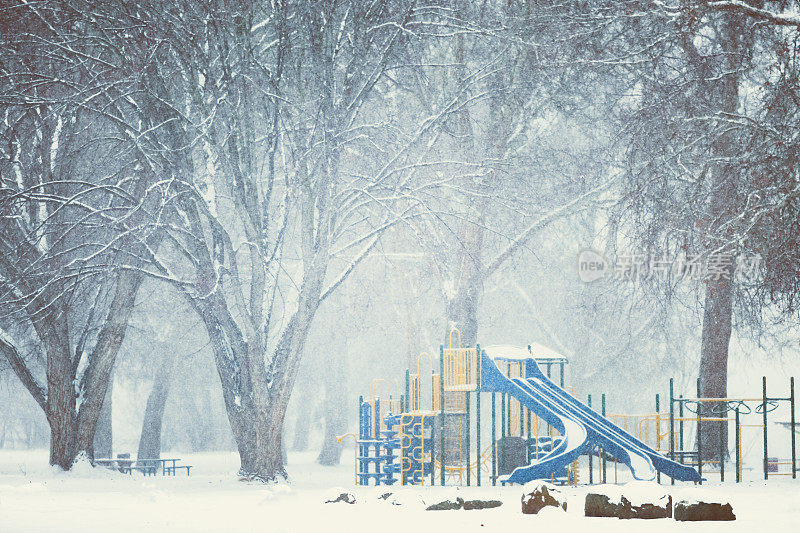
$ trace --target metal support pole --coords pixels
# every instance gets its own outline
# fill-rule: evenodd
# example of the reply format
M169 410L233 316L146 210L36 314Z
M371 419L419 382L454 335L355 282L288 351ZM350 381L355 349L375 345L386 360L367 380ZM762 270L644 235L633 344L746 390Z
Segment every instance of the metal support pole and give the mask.
M503 393L501 396L501 441L506 435L506 414L507 396Z
M679 425L679 438L680 450L683 451L685 450L684 427L684 405L683 401L679 401L678 407ZM683 464L684 462L683 455L681 455L681 460L679 461ZM683 400L683 395L679 395L679 400Z
M492 486L496 486L497 470L497 461L496 438L496 392L491 392L491 427L492 449Z
M505 394L501 394L500 398L501 404L501 411L500 415L501 419L501 435L500 442L503 443L505 442L506 432L506 404L507 402ZM505 464L505 457L504 448L501 443L498 453L498 475L499 473L500 462L501 463Z
M431 416L431 428L430 432L431 448L431 465L430 480L431 486L435 486L435 440L436 442L435 433L435 418ZM424 477L424 466L423 468L423 479ZM424 436L424 429L423 434Z
M603 450L602 463L602 483L606 483L607 478L606 474L607 472L606 463L605 450ZM601 396L601 413L604 418L606 415L606 398L604 392Z
M725 448L725 441L724 437L726 428L726 422L720 422L719 452L720 468L720 481L724 483L725 465L725 459L727 454L727 450ZM720 418L724 418L721 415Z
M363 435L363 428L365 427L365 423L363 414L362 409L363 399L363 395L360 395L358 402L359 429L359 433L357 438L357 442ZM358 457L356 459L356 469L357 473L363 473L363 462L358 460ZM364 455L363 448L363 444L357 444L358 450L357 456L362 456ZM356 484L359 485L361 484L361 476L356 476Z
M532 414L530 410L526 408L526 426L527 424L526 433L526 459L529 465L532 461L531 450L531 424Z
M411 403L410 396L410 370L406 368L405 375L405 405L404 403L402 411L407 412L410 410L409 407Z
M476 458L477 462L476 479L476 483L479 487L481 484L481 404L481 354L480 345L476 343L476 427Z
M471 453L470 444L470 425L471 419L470 414L470 392L465 392L466 398L465 397L466 402L466 485L469 486L471 485L471 478L470 457Z
M656 393L655 398L656 420L655 434L656 444L655 448L660 450L660 397L658 393ZM657 471L657 483L661 483L660 471Z
M441 418L440 423L440 483L443 487L445 484L445 457L446 453L445 442L445 389L444 391L445 371L443 345L440 345L440 414Z
M506 427L506 436L510 436L513 434L513 430L511 422L512 414L512 408L511 410L512 402L512 398L510 394L506 396L506 414L507 418Z
M741 460L740 456L741 452L740 433L740 411L738 405L735 410L735 451L736 455L735 459L736 471L736 481L738 484L741 480Z
M589 450L588 457L589 484L593 484L593 464L594 446ZM587 404L590 409L592 405L592 399L591 394L588 394L587 400Z
M790 419L791 441L792 471L792 478L796 480L796 448L795 425L795 406L794 383L794 377L790 377Z
M565 383L565 365L562 361L560 364L560 386L563 390Z
M697 410L697 462L698 472L701 478L700 484L702 485L702 413L702 409L701 402L698 401ZM696 394L698 399L701 398L701 393L700 380L698 377L696 384Z
M670 459L674 461L675 459L675 429L674 425L675 421L674 412L674 378L670 378L669 385L670 409L669 449ZM671 481L671 485L675 484L674 477ZM682 403L678 404L682 406Z
M763 461L764 479L768 480L768 442L767 437L768 433L767 428L767 392L766 377L762 376L762 407L763 429Z
M374 404L374 434L373 436L375 440L380 440L380 426L381 422L380 417L380 399L375 397ZM379 445L376 444L376 451Z

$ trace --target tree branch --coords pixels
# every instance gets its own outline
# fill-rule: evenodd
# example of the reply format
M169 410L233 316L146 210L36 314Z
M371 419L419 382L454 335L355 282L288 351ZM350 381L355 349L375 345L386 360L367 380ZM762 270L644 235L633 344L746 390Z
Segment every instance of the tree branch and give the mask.
M776 25L800 27L800 16L793 14L776 13L771 11L754 7L740 0L721 0L717 1L712 1L705 4L713 11L722 11L740 13L756 19L769 22Z
M0 353L2 353L15 373L45 413L47 415L47 406L46 393L45 389L38 384L23 360L9 335L0 328Z
M600 194L608 189L616 179L612 178L604 183L573 200L542 216L537 219L509 243L507 247L494 258L483 271L483 277L484 279L492 274L538 231L546 226L558 218L570 215L582 209L586 201Z

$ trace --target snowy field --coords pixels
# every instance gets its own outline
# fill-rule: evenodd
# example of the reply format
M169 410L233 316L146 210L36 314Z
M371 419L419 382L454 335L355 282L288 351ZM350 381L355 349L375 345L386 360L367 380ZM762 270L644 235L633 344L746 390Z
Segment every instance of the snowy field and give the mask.
M184 455L184 463L196 465L192 476L160 477L129 476L82 466L67 474L47 467L47 451L0 451L0 532L81 532L106 531L189 532L212 531L293 532L311 531L356 533L361 532L532 531L534 527L547 527L562 531L754 531L768 526L768 532L796 531L800 520L800 481L749 482L737 486L733 483L674 487L671 491L676 501L684 497L731 502L738 521L730 523L677 523L670 519L646 521L583 517L583 498L589 487L567 488L568 513L548 508L538 515L523 515L520 510L521 487L490 487L457 489L462 498L502 499L504 505L495 509L470 511L424 511L424 506L455 494L454 488L352 488L352 455L338 468L323 468L314 464L314 454L290 454L291 484L270 487L236 480L235 472L239 461L234 453ZM345 489L357 495L356 505L322 503ZM397 506L377 497L392 490ZM628 487L628 493L640 490Z

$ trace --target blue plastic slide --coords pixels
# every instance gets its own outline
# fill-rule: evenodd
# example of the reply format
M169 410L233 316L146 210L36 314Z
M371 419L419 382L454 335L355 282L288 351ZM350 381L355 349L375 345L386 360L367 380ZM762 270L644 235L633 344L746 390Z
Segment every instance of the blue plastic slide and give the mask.
M532 357L508 357L493 353L491 357L484 350L481 355L481 391L509 394L556 429L562 436L549 453L531 465L516 468L509 476L500 478L501 482L523 484L534 479L549 479L552 475L561 476L568 465L580 456L597 448L601 449L629 467L636 480L654 480L657 471L677 480L698 482L702 479L695 469L668 459L577 400L544 375ZM495 360L523 361L525 379L507 377L498 370Z

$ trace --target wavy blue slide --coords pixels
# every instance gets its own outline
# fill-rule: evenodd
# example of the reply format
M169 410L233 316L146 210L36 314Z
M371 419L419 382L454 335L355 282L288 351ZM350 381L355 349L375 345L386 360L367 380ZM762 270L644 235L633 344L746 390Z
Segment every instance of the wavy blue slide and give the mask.
M630 468L635 480L654 480L657 471L677 480L698 482L702 479L695 469L668 459L577 400L544 375L532 357L505 357L499 354L490 356L483 350L481 356L481 379L480 390L484 392L498 392L511 395L557 430L563 436L548 454L533 464L516 468L509 476L500 478L500 482L523 484L534 479L549 479L553 473L560 477L568 465L580 456L596 448L602 449ZM525 379L507 378L497 367L495 360L524 361Z

